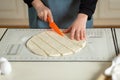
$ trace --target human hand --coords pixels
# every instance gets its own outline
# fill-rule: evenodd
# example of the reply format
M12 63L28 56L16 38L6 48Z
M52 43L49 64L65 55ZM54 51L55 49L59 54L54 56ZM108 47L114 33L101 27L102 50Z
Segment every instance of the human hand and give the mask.
M77 18L75 20L72 24L68 29L64 31L65 33L70 32L70 35L71 39L75 39L79 41L79 40L83 40L86 39L86 24L88 16L85 14L79 13L81 14L78 14Z
M43 4L41 0L34 0L32 3L32 4L36 10L37 12L38 17L42 20L46 22L47 22L47 17L49 16L51 20L49 21L53 22L53 18L51 10Z

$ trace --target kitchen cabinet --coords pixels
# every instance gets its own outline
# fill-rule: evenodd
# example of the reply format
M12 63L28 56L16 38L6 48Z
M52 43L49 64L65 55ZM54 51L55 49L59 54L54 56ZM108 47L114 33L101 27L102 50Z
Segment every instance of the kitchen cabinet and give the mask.
M27 8L23 1L24 0L0 0L0 26L14 26L18 25L16 26L21 25L28 25L28 21Z
M0 0L0 27L1 25L10 26L28 26L29 22L28 21L28 16L27 5L22 1L24 0ZM95 13L94 16L94 25L97 26L117 26L119 25L120 27L120 7L119 3L120 5L120 0L98 0L97 8Z
M96 12L94 16L94 25L98 25L99 26L103 25L112 26L110 25L115 26L116 26L120 25L120 7L119 3L120 5L120 0L99 0L97 6Z

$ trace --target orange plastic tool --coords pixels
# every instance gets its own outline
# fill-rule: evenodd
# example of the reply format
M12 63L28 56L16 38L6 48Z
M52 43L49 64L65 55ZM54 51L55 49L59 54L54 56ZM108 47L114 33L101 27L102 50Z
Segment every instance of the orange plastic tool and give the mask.
M64 36L64 34L58 27L55 23L56 22L51 22L50 17L48 15L47 19L49 23L49 26L59 34L62 36Z

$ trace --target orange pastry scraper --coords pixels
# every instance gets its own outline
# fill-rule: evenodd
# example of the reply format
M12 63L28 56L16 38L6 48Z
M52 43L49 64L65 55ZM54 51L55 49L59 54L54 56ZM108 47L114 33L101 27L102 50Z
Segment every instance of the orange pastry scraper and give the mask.
M50 17L48 15L47 19L49 23L49 25L53 30L59 34L59 35L64 36L64 34L58 27L55 23L56 22L51 22Z

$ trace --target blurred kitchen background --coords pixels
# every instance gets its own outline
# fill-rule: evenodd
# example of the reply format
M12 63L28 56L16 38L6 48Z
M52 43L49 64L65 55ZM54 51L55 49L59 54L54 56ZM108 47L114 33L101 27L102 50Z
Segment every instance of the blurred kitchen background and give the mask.
M27 28L29 23L28 20L28 16L27 5L22 1L24 0L0 0L0 28L3 27L14 28L12 27L17 28ZM98 2L96 11L94 15L94 27L120 27L120 0L99 0Z

